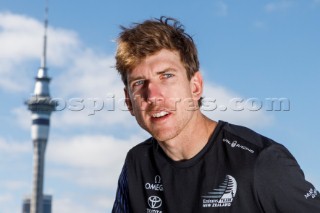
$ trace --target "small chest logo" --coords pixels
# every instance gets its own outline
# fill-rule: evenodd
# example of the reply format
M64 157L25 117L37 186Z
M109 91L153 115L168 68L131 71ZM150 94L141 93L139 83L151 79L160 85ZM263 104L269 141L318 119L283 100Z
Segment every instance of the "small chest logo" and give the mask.
M148 203L149 207L153 209L161 207L162 203L162 201L160 197L156 196L150 196L148 199Z
M224 182L220 184L218 188L214 189L212 192L208 192L207 195L202 195L202 200L203 208L222 207L230 207L236 194L237 190L237 183L235 179L235 178L230 175L226 175Z
M145 189L150 190L159 191L163 191L163 186L161 182L161 177L158 175L156 175L154 179L154 183L148 183L150 182L145 183Z
M231 146L233 148L238 148L249 152L253 154L255 151L243 145L242 145L235 140L233 141L227 140L229 139L224 138L222 141L227 144Z

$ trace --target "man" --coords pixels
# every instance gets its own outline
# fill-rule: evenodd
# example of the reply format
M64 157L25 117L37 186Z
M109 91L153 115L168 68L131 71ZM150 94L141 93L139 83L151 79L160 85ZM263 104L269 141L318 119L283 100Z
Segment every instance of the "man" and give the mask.
M126 105L141 127L150 133L152 137L134 147L128 153L119 180L117 193L112 213L125 213L129 212L138 213L146 212L187 213L223 212L228 213L257 213L261 212L312 213L320 212L320 196L315 187L304 179L304 174L294 158L285 147L244 127L233 125L222 121L216 122L203 115L200 110L203 87L202 77L200 73L196 47L191 37L185 33L182 25L174 19L163 17L158 20L148 20L140 24L136 24L129 28L123 28L118 40L118 47L116 55L116 67L120 74L125 86Z

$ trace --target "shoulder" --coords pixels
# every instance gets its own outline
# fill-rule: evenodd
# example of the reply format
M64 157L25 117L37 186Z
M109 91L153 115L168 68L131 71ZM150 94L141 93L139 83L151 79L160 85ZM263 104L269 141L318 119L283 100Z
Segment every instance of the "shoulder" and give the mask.
M311 183L306 180L303 171L294 157L283 145L275 144L264 149L260 154L255 164L254 175L254 187L256 191L257 198L263 207L267 212L320 212L320 194ZM309 197L311 193L313 196Z
M136 160L142 159L149 158L153 151L153 143L154 143L152 138L150 138L138 144L132 148L128 151L127 156L126 162Z
M142 142L138 144L129 150L129 152L136 153L144 152L145 151L150 149L151 148L152 150L153 144L153 138L151 137Z
M259 153L259 157L260 161L266 159L267 161L272 159L276 161L280 159L288 158L293 159L295 160L293 156L288 150L285 146L265 136L258 133L253 130L246 127L232 124L226 122L224 126L225 134L237 139L242 142L254 148L257 153Z
M227 140L232 143L233 142L234 143L238 142L246 145L252 148L255 153L259 153L264 150L272 146L277 146L275 147L282 146L280 144L269 138L263 135L258 133L251 129L243 126L233 124L225 122L223 122L223 131L224 139L222 140Z
M241 126L228 123L225 122L223 128L223 142L228 143L232 146L240 148L250 152L255 153L256 159L255 163L256 171L263 171L272 175L271 171L275 173L275 168L279 167L279 172L281 172L283 167L281 166L288 166L297 165L297 162L293 155L289 152L287 148L281 144L246 127Z

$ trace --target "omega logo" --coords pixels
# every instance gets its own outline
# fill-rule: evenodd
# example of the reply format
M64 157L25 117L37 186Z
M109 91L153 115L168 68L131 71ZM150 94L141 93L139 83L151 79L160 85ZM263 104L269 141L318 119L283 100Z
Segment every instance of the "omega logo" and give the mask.
M160 184L161 182L161 177L158 175L156 175L155 178L155 183L158 184L156 183Z
M145 185L145 189L159 191L163 191L163 185L161 183L161 177L158 175L156 175L154 181L156 183L148 183L148 181Z
M162 203L162 201L160 197L156 196L150 196L148 199L148 204L150 208L157 208L161 207Z

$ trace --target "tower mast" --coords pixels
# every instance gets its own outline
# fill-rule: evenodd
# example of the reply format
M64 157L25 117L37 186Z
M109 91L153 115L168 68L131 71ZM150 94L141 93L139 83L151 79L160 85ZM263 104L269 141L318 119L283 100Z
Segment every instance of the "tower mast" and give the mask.
M45 10L44 33L43 54L42 52L41 65L35 79L35 86L34 93L30 99L25 102L31 112L32 123L31 130L31 135L33 143L34 150L33 157L33 189L31 198L30 213L45 213L43 207L43 190L44 174L45 152L48 139L49 136L50 118L51 113L55 110L56 106L56 102L53 101L50 96L49 89L50 78L48 77L47 70L46 59L47 55L47 39L48 17L48 0L47 0Z

